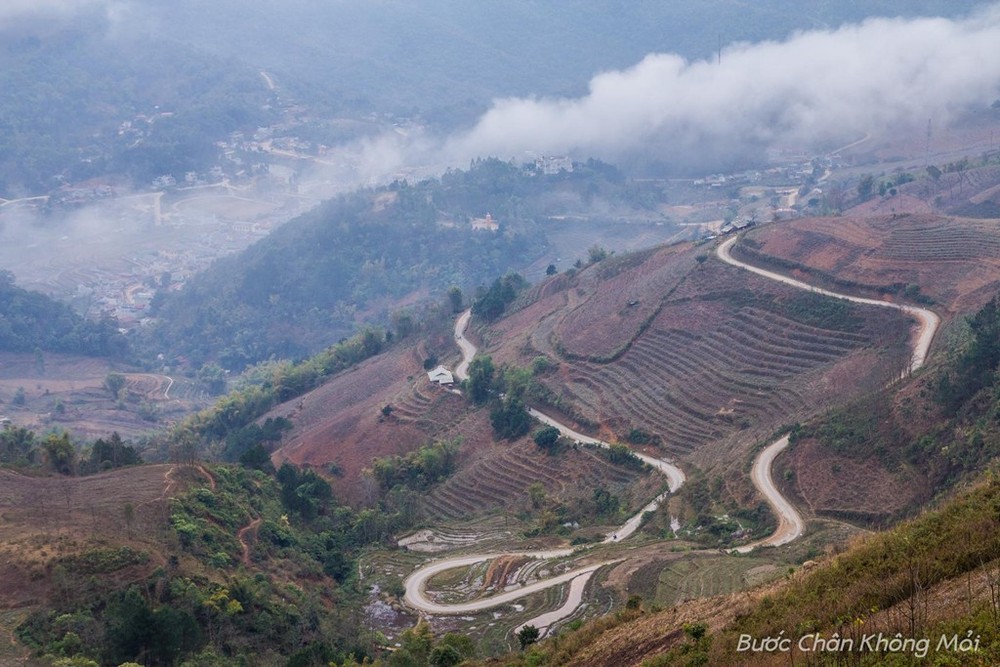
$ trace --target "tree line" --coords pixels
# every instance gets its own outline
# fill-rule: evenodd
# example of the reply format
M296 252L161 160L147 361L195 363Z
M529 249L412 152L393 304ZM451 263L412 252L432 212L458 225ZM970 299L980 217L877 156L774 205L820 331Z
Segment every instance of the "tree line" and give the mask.
M124 441L116 431L106 438L100 438L88 443L74 442L66 431L50 433L42 437L27 428L12 426L0 431L0 464L20 469L45 469L63 475L86 475L126 466L138 465L144 462L136 446Z

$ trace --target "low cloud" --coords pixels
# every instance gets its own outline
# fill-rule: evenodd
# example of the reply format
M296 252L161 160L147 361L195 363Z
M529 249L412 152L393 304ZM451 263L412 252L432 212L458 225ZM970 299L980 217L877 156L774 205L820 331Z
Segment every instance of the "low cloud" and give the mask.
M705 169L755 154L772 145L830 146L869 132L914 131L926 126L928 118L940 127L971 106L988 104L1000 95L1000 5L996 5L969 18L874 19L837 29L799 33L782 42L731 45L722 52L721 61L688 61L675 54L651 54L629 69L602 73L591 79L588 95L576 98L515 98L498 100L472 129L442 141L442 154L457 164L476 156L522 157L526 152L594 156L616 161L636 160Z
M6 20L26 18L67 16L96 7L110 7L117 3L112 0L6 0L0 4L0 20Z
M26 34L42 33L58 27L83 15L100 16L107 20L107 28L115 28L131 15L133 6L130 0L0 0L0 31L22 36Z

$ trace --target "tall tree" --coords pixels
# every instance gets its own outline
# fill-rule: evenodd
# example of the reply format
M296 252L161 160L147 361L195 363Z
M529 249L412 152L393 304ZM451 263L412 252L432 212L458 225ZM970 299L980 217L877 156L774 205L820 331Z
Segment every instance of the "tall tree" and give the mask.
M464 303L464 299L462 291L458 286L452 286L447 293L449 303L453 313L458 313L463 309Z
M474 403L481 404L487 401L491 393L495 371L491 356L481 356L473 359L469 367L468 389L470 398Z

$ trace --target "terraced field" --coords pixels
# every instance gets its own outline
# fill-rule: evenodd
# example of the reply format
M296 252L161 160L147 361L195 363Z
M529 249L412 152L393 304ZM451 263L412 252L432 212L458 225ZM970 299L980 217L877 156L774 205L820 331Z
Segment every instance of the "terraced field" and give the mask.
M820 326L813 311L824 307L819 296L813 302L796 290L731 268L713 260L687 273L682 286L663 297L663 285L648 283L649 291L638 293L642 300L666 299L647 327L632 335L629 346L612 361L567 356L550 341L580 323L556 311L541 317L526 341L528 348L560 360L560 371L542 379L566 410L610 429L622 439L635 427L660 438L667 453L682 457L697 453L707 445L752 428L765 431L804 417L830 397L852 390L845 378L863 382L866 373L877 373L871 362L885 327L892 331L897 345L905 338L906 322L900 315L862 306L846 306L842 321ZM600 313L609 297L599 292L592 299L584 297L572 314L586 314L592 300ZM888 355L884 362L902 367L906 357ZM891 372L881 368L878 372L890 378ZM677 258L687 262L691 253ZM619 298L635 298L631 292Z
M656 582L654 599L656 603L667 606L676 605L688 600L732 593L779 578L784 574L783 570L770 561L756 558L721 557L695 558L677 560L659 571Z
M399 424L410 424L419 428L430 437L446 434L468 416L466 406L461 398L439 387L433 386L426 382L426 376L420 376L389 402L393 409L391 416Z
M761 227L749 233L744 248L748 243L755 247L753 260L800 267L799 272L809 272L809 280L817 282L834 275L840 280L866 286L919 285L921 294L933 299L937 310L945 317L975 310L992 297L1000 284L1000 226L995 221L915 214L887 216L801 219Z
M477 457L444 483L436 487L423 501L424 510L428 517L436 521L447 521L494 512L499 508L525 505L528 498L528 487L535 483L541 484L549 495L566 500L590 495L595 488L603 486L613 493L622 496L635 495L635 506L655 495L657 478L610 464L606 459L584 448L564 452L556 456L545 455L529 439L511 444L505 443L477 451Z
M625 347L660 309L663 299L679 286L696 264L690 252L685 253L678 247L665 247L652 252L644 252L608 259L585 276L584 283L590 280L601 280L600 284L586 301L566 314L557 331L556 345L567 355L580 358L609 358Z
M428 386L421 364L412 350L395 349L364 362L352 369L335 377L315 390L272 409L264 417L283 417L291 419L293 426L272 458L277 465L287 460L297 464L327 465L333 463L339 467L344 481L334 486L336 491L345 500L360 500L365 492L362 474L374 457L404 454L428 442L449 419L428 408L426 417L420 414L428 400L434 409L444 411L452 409L448 404L465 405L460 397ZM383 415L382 410L387 404L394 408L388 418Z
M14 424L40 432L55 428L65 428L81 439L105 437L115 431L128 440L146 435L155 425L138 414L143 402L154 406L159 423L175 420L205 405L208 399L199 382L181 377L179 382L170 383L170 378L156 374L131 373L103 359L56 353L44 353L43 364L39 365L31 353L0 353L0 402L3 406L2 415L11 418ZM120 404L104 387L105 379L112 371L125 375L128 394ZM25 401L20 405L14 404L14 396L23 389ZM169 396L163 395L169 385ZM56 405L63 405L57 412Z
M973 258L993 258L1000 257L1000 234L996 224L968 221L962 225L951 224L946 220L931 220L924 224L893 228L890 232L885 244L885 257L893 259L907 261L967 261Z

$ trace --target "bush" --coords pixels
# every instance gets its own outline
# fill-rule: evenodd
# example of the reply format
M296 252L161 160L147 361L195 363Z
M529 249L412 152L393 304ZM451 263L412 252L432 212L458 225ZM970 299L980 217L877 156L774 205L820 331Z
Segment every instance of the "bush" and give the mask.
M530 431L531 419L523 402L518 397L509 397L501 401L499 401L491 412L490 418L493 429L497 437L510 440L516 439L525 435Z
M557 447L558 440L560 436L560 431L556 428L551 426L547 426L536 432L533 437L535 444L544 450L548 453L554 453Z

